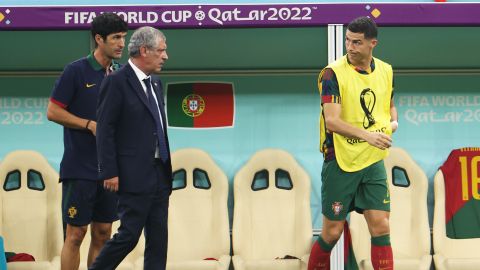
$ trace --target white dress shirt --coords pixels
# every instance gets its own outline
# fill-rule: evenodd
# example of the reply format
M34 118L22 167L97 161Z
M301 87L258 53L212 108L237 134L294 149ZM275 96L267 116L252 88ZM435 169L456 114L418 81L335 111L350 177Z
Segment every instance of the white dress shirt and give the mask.
M146 94L147 88L145 83L143 80L150 77L151 76L147 75L142 71L129 59L128 62L131 66L140 82L145 93L148 98L147 92ZM158 101L158 100L156 96L155 91L153 91L153 87L151 84L153 96L158 108L159 108ZM165 133L162 117L159 109L158 111L160 122L161 126L162 124L162 129ZM160 158L158 145L157 145L155 153L155 158L159 158L159 156Z

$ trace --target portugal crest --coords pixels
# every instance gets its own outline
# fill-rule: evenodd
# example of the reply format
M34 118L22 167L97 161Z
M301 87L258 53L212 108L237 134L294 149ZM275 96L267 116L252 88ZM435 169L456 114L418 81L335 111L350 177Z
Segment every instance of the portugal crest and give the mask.
M340 202L334 202L332 205L332 209L334 213L335 216L339 215L340 213L343 209L343 204Z
M77 214L77 209L73 206L68 209L68 214L70 218L75 218L75 217Z
M182 106L183 112L187 115L191 117L196 117L200 116L203 112L205 108L205 102L203 98L199 95L195 94L189 94L184 98L182 102Z

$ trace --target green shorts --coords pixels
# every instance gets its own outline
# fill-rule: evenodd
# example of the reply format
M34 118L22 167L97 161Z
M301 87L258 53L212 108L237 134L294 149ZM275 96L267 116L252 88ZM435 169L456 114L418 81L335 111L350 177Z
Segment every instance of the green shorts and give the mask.
M322 185L321 189L322 207L322 214L331 220L344 220L349 212L355 210L361 214L365 210L377 210L390 211L390 199L387 178L383 160L377 162L357 172L347 172L342 170L335 159L324 163L322 170Z

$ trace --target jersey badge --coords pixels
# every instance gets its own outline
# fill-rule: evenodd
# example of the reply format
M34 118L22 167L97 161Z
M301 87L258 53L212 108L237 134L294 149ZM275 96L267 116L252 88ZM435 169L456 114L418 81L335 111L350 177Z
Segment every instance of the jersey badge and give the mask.
M334 202L332 205L332 209L334 213L335 216L339 215L342 210L343 210L343 206L342 202Z
M68 214L70 218L75 218L75 217L77 214L77 209L73 206L68 209Z

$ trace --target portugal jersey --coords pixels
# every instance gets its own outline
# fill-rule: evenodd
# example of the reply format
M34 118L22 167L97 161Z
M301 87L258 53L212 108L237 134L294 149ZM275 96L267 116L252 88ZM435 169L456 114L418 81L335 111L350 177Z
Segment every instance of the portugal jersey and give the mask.
M440 168L444 176L445 186L445 216L447 237L455 239L476 238L480 237L480 148L460 148L452 151L446 161Z

